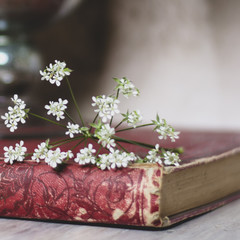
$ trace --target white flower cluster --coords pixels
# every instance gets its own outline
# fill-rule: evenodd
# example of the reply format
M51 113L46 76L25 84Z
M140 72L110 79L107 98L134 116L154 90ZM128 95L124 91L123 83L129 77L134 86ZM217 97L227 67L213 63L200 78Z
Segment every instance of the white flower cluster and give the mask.
M73 160L81 165L91 164L95 164L96 163L96 159L94 155L93 155L96 151L97 150L93 149L93 145L92 144L88 144L88 147L86 147L80 150L79 154L78 152L76 158Z
M72 151L62 152L60 148L58 148L54 150L49 150L49 147L47 143L45 142L43 142L37 146L39 147L35 149L31 159L39 163L40 161L44 159L45 162L50 166L54 168L56 168L58 164L60 164L66 159L73 158L73 154Z
M174 128L172 126L168 125L165 119L161 119L157 114L157 119L152 121L155 126L154 130L159 134L158 138L161 140L162 139L166 140L168 136L170 138L172 142L176 142L174 141L180 137L178 135L181 133L179 132L175 132Z
M113 79L118 83L118 84L116 88L121 93L127 98L130 96L138 96L139 94L139 90L135 87L133 83L125 77L124 77L120 79L116 78Z
M164 163L164 165L170 165L179 166L180 159L178 154L173 152L163 150L163 152L160 156L159 144L156 144L154 149L151 149L148 153L146 157L147 162L154 163L162 164L162 160Z
M154 149L151 149L148 153L146 157L147 161L151 163L155 163L162 164L162 162L161 158L159 154L159 144L156 144Z
M78 165L96 164L102 170L109 169L113 169L117 168L126 167L130 164L129 163L133 162L137 160L137 158L134 153L130 153L122 152L118 150L114 150L112 149L109 154L99 154L98 157L94 155L97 151L94 149L92 144L88 144L88 147L81 149L74 160L76 162L80 164Z
M99 161L97 162L97 166L99 166L101 170L110 169L112 169L124 167L124 168L130 165L128 164L137 160L137 158L134 153L131 152L131 153L122 152L118 150L111 150L109 154L100 154L99 157Z
M8 112L1 116L1 117L4 121L4 125L5 124L7 128L9 128L11 132L13 132L17 129L18 125L18 124L20 121L23 125L26 121L25 119L27 116L27 110L25 109L26 105L24 101L19 98L17 94L15 94L11 99L14 104L15 104L14 107L9 106L8 108Z
M56 102L50 101L45 107L47 114L55 117L57 122L65 118L65 114L70 120L67 125L58 123L30 112L26 107L25 102L19 98L16 93L11 99L15 107L8 107L8 112L1 116L6 126L13 132L16 130L19 122L24 124L28 115L41 118L61 126L65 128L65 134L69 137L56 142L51 145L48 140L39 144L30 155L32 160L38 162L43 161L53 168L72 158L80 165L93 164L97 165L101 170L126 167L133 162L146 162L178 166L180 161L178 153L171 151L167 151L163 149L159 150L159 144L154 145L143 160L133 153L128 153L121 144L123 142L147 147L147 144L142 143L125 139L115 135L115 128L112 127L113 117L120 112L118 108L119 102L119 94L123 94L126 98L139 95L139 91L130 80L124 77L120 79L117 78L113 79L117 82L116 91L116 96L110 95L111 96L102 95L92 97L92 105L95 109L93 110L97 113L93 122L89 127L85 125L68 79L66 79L71 95L73 101L77 109L78 114L81 121L80 125L66 112L68 100L60 98ZM159 134L158 139L165 139L170 138L173 143L178 138L179 132L177 132L167 123L165 119L160 119L157 114L157 118L148 124L138 125L143 120L139 110L125 113L127 114L122 114L123 118L116 127L116 133L127 130L152 125L155 131ZM55 64L50 64L44 71L40 71L41 76L41 80L45 80L60 87L62 79L71 74L71 70L66 67L66 63L55 60ZM24 141L21 141L14 146L4 147L4 161L11 164L15 161L23 162L27 149L24 145ZM74 156L71 150L64 152L58 147L63 144L78 141L71 149L74 150L79 144L89 139L91 139L101 145L96 151L91 143L83 148ZM131 128L125 128L117 129L125 121Z
M73 138L74 136L74 134L78 134L83 132L80 130L80 128L79 124L75 124L68 122L67 129L69 130L64 134L69 135L70 138Z
M94 110L95 112L99 113L99 117L101 118L103 123L105 123L112 118L115 114L115 113L119 113L118 105L120 102L119 100L114 97L102 95L97 97L93 96L92 99L93 101L92 106L96 106L99 108Z
M98 142L99 143L104 147L105 147L110 150L114 150L113 149L116 145L115 141L112 137L115 133L115 129L110 127L110 125L108 124L103 124L98 128L96 128L94 136L98 138L99 139Z
M68 102L68 100L63 100L60 98L59 97L58 102L49 101L49 105L45 105L45 109L49 110L48 111L47 114L50 115L56 116L56 120L59 121L60 121L60 120L65 118L64 113L64 112L67 108L67 106L66 106Z
M61 152L61 150L62 149L58 148L54 150L48 150L46 154L45 155L45 162L53 168L56 168L58 164L62 164L63 161L68 158L72 158L73 157L73 153L69 150L68 152Z
M48 151L48 147L46 143L47 142L43 142L38 145L38 148L35 149L31 159L39 163L41 159L45 159L46 155Z
M178 154L173 152L167 151L163 154L164 160L164 164L166 165L170 165L179 166L179 162L181 161Z
M45 80L50 82L51 84L55 84L58 86L60 86L62 81L64 77L70 75L71 71L70 69L66 68L66 63L55 60L55 64L50 64L49 67L45 67L47 68L43 71L40 70L40 73L42 76L41 80Z
M15 148L13 148L13 146L6 147L6 146L3 148L5 152L4 153L4 162L8 163L13 164L14 161L18 161L22 162L24 160L25 154L27 150L27 148L23 146L24 144L23 140L22 142L21 140L19 144L18 142L15 146Z
M124 120L126 120L129 126L134 127L132 128L136 128L137 124L141 122L142 120L142 115L141 115L139 110L135 110L135 111L130 112L132 113L127 112L126 114L122 114L124 118Z

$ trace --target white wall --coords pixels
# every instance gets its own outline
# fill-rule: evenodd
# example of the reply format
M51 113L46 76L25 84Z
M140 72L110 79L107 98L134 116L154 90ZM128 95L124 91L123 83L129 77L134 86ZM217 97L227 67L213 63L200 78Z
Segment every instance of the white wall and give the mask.
M114 86L112 78L125 76L132 80L141 91L141 95L138 99L132 98L127 101L122 100L121 110L132 109L140 109L146 121L154 119L156 112L174 126L189 128L240 129L240 113L239 109L240 97L240 83L239 79L240 71L239 65L240 61L240 26L240 1L234 0L227 1L219 0L173 0L169 1L159 0L115 0L111 2L112 35L104 71L101 77L102 84L98 94L109 93Z

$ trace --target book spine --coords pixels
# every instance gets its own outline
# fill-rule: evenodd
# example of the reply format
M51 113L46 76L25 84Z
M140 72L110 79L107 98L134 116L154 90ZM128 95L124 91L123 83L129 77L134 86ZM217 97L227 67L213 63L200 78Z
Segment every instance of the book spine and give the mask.
M65 221L128 225L138 226L159 227L162 225L159 215L160 211L159 206L161 178L162 172L161 168L155 165L152 167L143 167L139 166L112 171L102 171L95 167L84 167L74 164L66 164L62 169L57 171L45 164L38 164L30 162L10 164L0 163L0 217L8 217L30 219Z

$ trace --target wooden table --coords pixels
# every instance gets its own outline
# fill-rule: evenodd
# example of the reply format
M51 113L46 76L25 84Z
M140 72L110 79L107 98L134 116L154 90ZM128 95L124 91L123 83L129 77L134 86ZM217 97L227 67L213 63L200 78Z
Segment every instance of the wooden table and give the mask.
M216 210L166 230L155 231L137 230L92 226L42 222L20 220L4 219L0 219L0 240L52 240L56 239L59 240L64 239L71 240L75 240L79 239L88 240L92 239L97 240L105 240L109 239L114 240L146 240L158 240L162 239L167 240L193 240L213 240L240 239L240 199Z

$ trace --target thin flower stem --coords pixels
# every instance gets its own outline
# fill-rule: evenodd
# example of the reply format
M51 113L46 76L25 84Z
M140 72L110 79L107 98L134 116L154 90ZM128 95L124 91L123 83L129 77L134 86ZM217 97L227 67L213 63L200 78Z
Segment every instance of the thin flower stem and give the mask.
M96 137L92 137L91 139L96 143L109 152L111 151L106 147L103 147L103 146L99 144Z
M147 143L140 142L133 140L124 139L116 136L114 136L113 139L115 139L117 141L131 144L136 145L138 146L152 149L156 147L155 146ZM166 151L170 151L175 152L180 154L183 153L183 148L179 147L181 148L162 148Z
M62 139L58 141L52 143L49 145L53 145L66 142L70 140L74 141L77 140L84 138L84 136L82 135L80 136L69 139L69 138Z
M61 140L57 142L56 141L53 145L52 143L50 148L52 148L60 146L64 144L78 140L83 138L83 140L86 139L82 136L80 137L68 139L65 139L61 141Z
M65 128L66 128L66 126L55 121L49 119L41 116L37 114L29 112L28 113L28 114L41 119L49 122L62 127Z
M131 144L136 145L143 147L150 148L154 148L154 146L150 144L136 141L134 140L130 140L122 138L115 136L112 138L115 139L117 141Z
M128 153L130 152L119 143L117 142L115 143L123 150L127 153Z
M97 119L99 115L99 113L97 113L96 116L95 115L93 122L92 120L93 125ZM89 130L90 133L93 127L91 126Z
M33 155L33 153L26 153L25 156L26 157Z
M115 132L121 132L134 129L148 126L152 126L155 124L151 123L146 124L140 125L139 125L134 128L135 127L132 127L121 129Z
M76 123L69 114L65 111L64 112L65 114L72 123L76 124Z
M109 125L110 124L111 127L112 125L113 117L112 115Z
M123 120L117 124L115 128L115 130L125 121Z
M96 123L95 122L97 119L99 115L99 113L97 113L92 123Z
M116 99L118 99L119 95L119 90L118 88L116 95ZM112 125L113 117L112 115L110 122L110 127Z
M120 98L119 97L119 94L120 90L118 88L116 95L116 99Z
M84 139L83 139L80 141L75 145L71 148L71 152L73 150L78 146L84 141L86 140Z
M67 77L66 76L67 85L68 83L69 90L75 106L77 110L79 116L82 126L84 126L84 122L81 115L80 110L79 108L73 92L69 81Z
M98 155L102 149L103 148L100 144L100 146L96 154L97 157Z
M51 146L50 149L53 148L58 147L64 144L68 143L72 141L70 138L69 140L64 142L65 143L61 143L54 145Z

